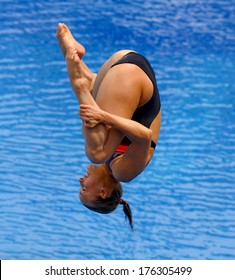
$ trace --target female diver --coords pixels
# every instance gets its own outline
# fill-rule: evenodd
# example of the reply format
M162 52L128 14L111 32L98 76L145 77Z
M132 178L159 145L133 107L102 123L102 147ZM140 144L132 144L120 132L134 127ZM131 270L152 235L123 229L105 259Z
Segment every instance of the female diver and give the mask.
M85 206L94 211L105 214L113 211L120 203L123 207L132 228L132 217L130 208L127 202L122 199L122 188L120 182L129 182L142 172L150 161L153 155L160 131L161 117L161 107L159 94L153 69L145 57L132 50L121 50L112 55L103 65L97 75L91 72L82 59L85 53L84 47L75 40L67 26L60 23L57 30L57 36L60 47L66 59L68 73L72 87L80 104L79 116L83 121L83 133L85 140L85 147L87 156L94 164L89 164L86 173L80 180L80 199Z

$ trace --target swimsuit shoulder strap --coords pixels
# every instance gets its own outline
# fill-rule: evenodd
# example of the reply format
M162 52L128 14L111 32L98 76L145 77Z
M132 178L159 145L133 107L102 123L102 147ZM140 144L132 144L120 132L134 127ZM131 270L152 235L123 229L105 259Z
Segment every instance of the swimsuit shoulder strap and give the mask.
M120 144L116 149L116 150L113 154L108 161L105 162L105 163L110 169L110 165L112 161L113 160L119 156L123 154L124 154L128 147L129 146L125 145Z

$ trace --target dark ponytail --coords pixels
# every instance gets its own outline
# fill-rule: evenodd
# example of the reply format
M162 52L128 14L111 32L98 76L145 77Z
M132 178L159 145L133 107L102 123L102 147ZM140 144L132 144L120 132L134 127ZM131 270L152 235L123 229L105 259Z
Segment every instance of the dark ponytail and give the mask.
M132 214L129 204L127 203L128 202L122 199L120 199L119 204L123 205L123 210L125 214L125 215L128 219L132 230L133 232L132 218Z

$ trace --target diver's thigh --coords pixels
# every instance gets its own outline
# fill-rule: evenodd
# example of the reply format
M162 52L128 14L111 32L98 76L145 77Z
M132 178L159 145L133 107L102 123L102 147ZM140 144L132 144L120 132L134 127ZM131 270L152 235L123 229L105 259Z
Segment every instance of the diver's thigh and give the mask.
M92 94L94 99L96 99L98 92L100 86L104 78L113 64L117 62L120 59L126 54L130 52L132 50L120 50L112 55L102 66L98 72L97 76L96 77L95 83L94 85Z

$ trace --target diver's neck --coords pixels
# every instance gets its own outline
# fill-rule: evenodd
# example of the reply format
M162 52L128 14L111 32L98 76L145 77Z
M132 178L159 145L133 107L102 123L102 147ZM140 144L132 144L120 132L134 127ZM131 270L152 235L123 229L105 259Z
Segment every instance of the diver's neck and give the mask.
M100 166L103 172L107 175L113 175L112 170L105 164L107 163L102 163Z

